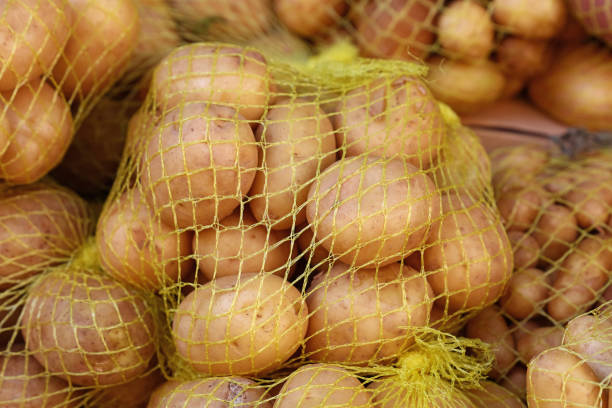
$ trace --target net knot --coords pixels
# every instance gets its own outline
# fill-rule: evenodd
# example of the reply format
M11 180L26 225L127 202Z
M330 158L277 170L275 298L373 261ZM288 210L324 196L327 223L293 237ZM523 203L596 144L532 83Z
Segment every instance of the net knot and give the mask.
M322 49L320 53L309 58L307 62L307 68L314 69L322 64L337 63L349 63L355 61L358 56L358 51L357 47L348 41L339 41Z
M85 242L81 248L77 250L70 262L70 266L71 266L77 269L93 269L99 266L98 252L95 237L89 237Z

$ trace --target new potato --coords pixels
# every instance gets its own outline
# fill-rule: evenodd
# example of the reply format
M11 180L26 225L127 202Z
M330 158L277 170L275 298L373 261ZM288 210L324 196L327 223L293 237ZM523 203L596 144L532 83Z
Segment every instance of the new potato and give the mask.
M564 206L556 204L551 204L542 208L536 219L536 225L533 230L532 235L538 243L541 249L541 253L545 261L554 261L560 258L566 253L570 246L578 237L578 230L576 218L571 210Z
M519 270L531 268L536 266L538 261L540 250L539 245L533 237L520 231L511 230L507 232L510 241L513 249L514 259L514 266L515 270Z
M299 35L307 37L311 37L329 28L346 10L348 6L345 0L274 0L273 3L274 10L281 22L291 30Z
M600 315L584 315L574 318L567 324L563 340L563 344L583 357L601 382L612 373L612 322L608 311Z
M561 345L564 333L562 327L556 327L538 327L524 333L516 339L516 349L518 356L523 363L528 364L534 357L547 350Z
M513 34L531 39L548 39L554 37L561 31L565 24L567 19L567 10L564 0L538 0L536 3L528 0L493 0L492 4L493 16L494 21L505 28Z
M547 281L547 274L540 269L532 268L515 271L508 282L500 301L500 305L504 311L514 318L519 320L530 317L534 314L541 311L545 306L549 296L550 286Z
M494 43L494 26L490 15L484 7L476 1L472 0L455 0L442 9L438 21L438 40L446 54L457 58L474 59L486 58L493 48Z

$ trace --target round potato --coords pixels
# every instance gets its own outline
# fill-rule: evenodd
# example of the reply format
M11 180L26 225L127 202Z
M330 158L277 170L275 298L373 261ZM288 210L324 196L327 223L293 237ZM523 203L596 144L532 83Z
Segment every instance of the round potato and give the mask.
M154 370L124 384L107 388L100 392L95 399L94 406L97 408L142 408L146 407L154 389L164 382L164 378L159 370Z
M525 400L526 396L526 367L521 364L516 364L504 377L500 385L506 389L512 392L516 395L522 400Z
M513 248L514 260L514 266L515 270L521 270L535 267L538 261L540 250L538 243L534 238L520 231L508 231L508 237Z
M208 226L215 220L219 221L231 214L252 185L258 160L258 155L253 132L244 119L233 108L203 103L187 103L167 112L147 143L141 163L141 182L145 189L147 197L156 215L160 213L162 220L169 225L175 225L181 228L197 225Z
M433 20L437 12L437 0L370 0L365 2L358 2L352 7L351 12L357 31L357 38L362 54L368 57L391 59L412 60L426 57L435 39Z
M585 229L604 226L608 220L612 215L612 189L611 185L612 179L612 175L608 175L607 179L605 178L598 180L586 180L576 183L564 196L565 202L573 211L579 226Z
M452 2L441 10L438 22L438 40L443 49L443 53L453 57L472 59L477 59L486 58L493 48L494 40L494 26L490 15L484 7L476 1L472 0L457 0Z
M39 279L29 291L24 308L22 332L27 348L49 373L69 380L74 384L89 386L103 386L118 385L133 380L146 371L155 352L155 327L151 309L136 292L105 276L91 274L84 270L68 266L50 271Z
M326 249L346 264L358 267L384 266L403 259L426 241L431 224L439 218L440 212L439 194L434 184L428 176L410 164L399 160L355 157L338 161L328 168L310 188L307 209L307 218L314 231L316 239Z
M291 374L283 385L275 402L274 408L304 408L333 407L369 407L370 395L356 377L341 367L323 364L309 364L299 368Z
M317 274L312 281L306 300L310 314L306 345L306 351L310 360L323 362L364 365L389 361L396 357L414 342L415 330L427 325L433 302L433 294L425 277L409 267L396 263L376 269L354 269L337 262L331 269Z
M544 351L561 345L564 333L562 327L538 327L522 334L516 341L516 350L520 359L523 363L528 364L532 359L534 357Z
M272 404L268 401L264 401L264 389L251 380L239 377L225 377L223 378L209 378L171 384L162 396L161 394L158 399L150 401L146 408L172 408L176 407L187 408L199 408L203 407L210 408L271 408Z
M526 231L530 229L535 222L536 218L540 213L543 207L549 200L548 195L543 189L531 186L526 188L516 188L503 192L497 200L497 206L503 219L505 228L509 230Z
M489 375L494 378L500 379L511 369L515 362L514 349L515 348L514 339L506 322L501 314L500 310L495 306L490 306L483 310L473 318L468 321L465 332L467 337L472 338L477 338L485 342L490 344L495 355L495 361Z
M10 187L0 191L0 287L5 288L22 282L29 277L42 272L48 268L66 262L77 248L83 244L90 229L90 223L85 202L69 190L49 184L36 183L30 185Z
M447 307L452 312L476 308L481 309L496 302L502 294L505 285L510 278L513 268L513 259L511 246L502 224L496 213L483 203L476 203L467 195L458 193L442 196L443 213L442 220L434 226L423 255L424 268L428 273L428 280L443 307Z
M552 61L552 49L548 41L528 40L523 38L512 36L507 36L499 45L496 50L497 60L503 72L509 76L521 78L529 78L544 72L549 66Z
M61 161L72 140L73 122L70 108L63 96L44 81L36 79L11 92L0 93L0 104L9 103L5 110L0 116L4 116L3 122L7 125L0 130L0 144L0 177L13 184L27 184L39 180Z
M265 107L271 102L270 87L270 80L266 61L262 54L254 50L219 44L194 43L177 48L161 61L154 72L152 87L155 93L155 102L165 111L186 101L209 102L233 107L248 120L257 120L262 116Z
M527 401L529 407L547 408L582 407L600 407L602 396L597 377L585 362L575 354L563 348L557 348L544 351L532 360L528 366L527 375Z
M429 87L436 98L447 104L458 113L463 114L471 113L497 100L501 97L505 87L506 81L505 77L498 66L489 60L480 60L467 62L456 60L444 60L440 57L436 56L428 60L429 71L427 79Z
M83 100L94 93L101 93L117 80L126 68L131 54L137 43L140 30L140 25L137 7L132 0L67 0L74 17L74 22L71 28L70 36L61 56L53 68L53 76L56 82L60 85L67 99L75 99Z
M294 225L302 224L306 220L305 207L309 187L316 176L335 161L336 147L334 130L329 119L316 103L303 98L282 98L269 108L255 135L257 140L261 143L260 163L253 184L249 193L249 206L255 218L270 224L272 229L279 230L289 229Z
M541 311L549 298L549 285L546 280L546 273L536 268L530 268L517 271L513 274L508 283L500 300L500 305L504 311L514 318L519 320L531 317L535 313Z
M195 371L211 376L242 375L261 375L277 370L296 351L302 342L306 333L308 322L308 310L300 292L283 279L275 275L243 274L239 276L227 276L216 279L196 289L183 300L175 314L172 333L178 354L188 362Z
M563 344L583 357L601 382L612 373L612 322L609 312L599 315L583 315L573 319L567 324L563 340Z
M578 228L576 219L571 210L561 205L556 204L552 204L541 209L536 219L536 226L532 233L532 235L538 243L541 248L541 254L547 262L554 261L560 258L566 253L570 246L578 237Z
M465 392L474 405L474 408L525 408L525 406L519 398L507 389L490 381L485 381L481 383L482 389L470 389Z
M536 2L531 2L528 0L493 0L492 5L494 21L513 34L530 39L548 39L554 37L562 30L566 23L567 17L567 10L564 0L540 0Z
M101 264L104 270L119 281L131 284L146 289L155 290L186 276L194 270L194 261L188 257L191 253L193 232L188 230L178 231L155 219L142 195L136 190L128 190L119 197L112 201L98 221L96 240Z
M597 300L598 296L605 288L609 281L612 268L612 236L589 236L580 242L575 248L563 261L556 271L556 277L552 285L554 295L547 304L547 312L558 321L565 321L584 311Z
M75 408L81 404L79 400L79 392L75 392L66 382L59 378L49 375L41 365L30 355L24 349L23 344L15 344L8 350L4 350L0 358L0 405L4 408Z
M202 230L195 235L193 241L193 250L202 274L197 277L200 283L226 276L236 276L247 273L273 273L281 277L289 276L295 265L291 262L297 253L296 245L292 243L286 232L272 230L259 223L247 212L237 211L222 220L219 226Z
M337 19L346 11L348 5L345 0L274 0L273 3L274 10L282 23L292 31L304 37L311 37L324 31L334 24Z
M338 147L342 147L347 156L358 156L364 154L380 157L400 157L419 168L426 169L438 156L446 129L439 106L422 80L415 77L402 76L393 80L377 79L348 92L338 104L337 108L338 114L333 117Z

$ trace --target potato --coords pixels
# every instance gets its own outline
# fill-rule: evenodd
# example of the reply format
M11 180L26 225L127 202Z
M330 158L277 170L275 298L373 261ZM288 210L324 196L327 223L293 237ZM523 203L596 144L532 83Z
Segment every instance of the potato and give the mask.
M328 168L309 189L307 212L307 220L313 227L316 239L326 249L346 264L358 267L383 266L401 260L425 242L429 232L430 224L439 218L439 193L429 177L410 164L399 160L356 157L338 161Z
M457 58L476 59L486 58L493 48L494 36L494 27L491 17L485 8L476 1L472 0L457 0L452 2L441 10L438 22L438 40L442 47L443 53Z
M474 404L474 408L525 408L525 406L519 398L510 391L499 385L489 381L485 381L481 383L483 389L469 389L465 391L468 397Z
M552 285L554 297L549 300L547 307L548 312L555 320L564 321L584 311L595 302L608 283L612 266L612 236L589 236L580 242L572 252L566 257L558 268L556 277Z
M320 243L315 240L313 230L307 225L303 225L296 230L300 231L297 239L298 253L307 261L309 266L318 268L327 269L326 262L331 259L328 251L320 245Z
M88 386L103 386L118 385L133 380L146 371L155 352L156 335L152 311L138 293L105 276L90 274L85 270L69 266L46 272L29 291L24 308L22 332L27 348L49 373L69 380L74 384Z
M347 156L358 156L364 154L380 157L400 157L417 167L425 169L435 160L439 153L446 130L439 106L422 80L416 77L401 76L392 80L377 79L350 91L337 103L338 114L333 117L338 147L342 147Z
M528 0L493 0L492 5L494 21L513 34L530 39L548 39L554 37L561 31L565 24L567 19L567 9L563 0L540 0L536 2L532 2Z
M532 233L532 235L541 247L541 251L545 261L555 261L565 254L572 243L578 236L577 223L576 219L571 210L561 205L555 204L551 204L546 207L542 208L536 220L536 226Z
M602 381L612 373L612 351L611 347L612 339L612 323L609 312L598 315L584 315L574 318L567 324L563 340L563 344L583 357L587 362L600 381Z
M187 408L198 408L202 407L211 408L272 408L272 403L263 400L264 389L250 379L238 377L226 377L224 378L209 378L177 383L172 385L172 389L168 390L159 400L149 402L146 408L172 408L176 407Z
M535 267L538 261L540 249L536 240L532 237L520 231L513 230L515 231L508 231L508 237L512 246L514 255L514 266L515 270L520 270Z
M125 408L142 408L146 407L152 393L155 388L164 382L164 378L159 370L154 370L127 383L105 389L96 396L94 406L97 408L114 408L118 407Z
M249 194L250 198L249 206L256 219L270 223L272 229L283 230L303 223L306 217L304 204L307 198L309 187L316 176L335 161L336 146L334 130L329 119L316 103L303 98L280 98L268 109L263 122L259 125L255 136L262 146L259 167Z
M301 36L308 37L314 36L334 25L335 21L345 12L348 7L347 3L343 0L273 0L274 11L282 23L292 31Z
M538 327L527 333L525 333L516 340L516 350L520 359L523 363L527 364L536 356L544 351L554 348L562 344L563 334L563 327Z
M5 125L0 131L0 177L13 184L28 184L39 180L61 161L72 139L73 125L70 107L61 94L44 81L36 79L11 92L0 93L0 104L5 109L2 114Z
M193 259L187 257L191 255L193 232L184 230L182 232L174 229L154 218L145 200L137 190L128 190L109 204L98 222L96 240L101 265L105 271L119 281L131 284L145 289L156 290L187 276L195 268Z
M265 106L271 102L269 76L266 60L262 54L254 50L220 44L195 43L177 48L161 61L155 70L152 85L155 95L155 102L165 111L186 101L207 102L234 107L240 114L249 120L257 120L262 116Z
M467 310L475 308L481 309L496 302L502 294L505 285L510 278L513 268L512 248L502 225L495 212L488 208L485 203L475 203L465 194L455 193L442 197L443 211L442 220L434 226L424 252L424 268L428 273L428 280L443 307L447 307L452 312Z
M523 188L528 187L533 188L532 178L546 168L550 159L550 153L543 149L533 145L523 146L522 145L495 149L495 150L489 153L492 166L492 183L497 193L513 189L519 187Z
M9 349L4 350L0 358L0 406L7 408L75 408L80 404L79 393L72 390L68 383L57 377L49 375L41 365L30 355L25 351L23 344L15 344Z
M32 185L9 187L0 192L0 274L0 288L5 288L22 282L32 276L67 261L75 250L83 244L90 229L86 203L69 190L49 184L36 183Z
M514 318L520 320L530 317L543 309L549 297L549 285L546 280L546 273L541 270L534 268L530 268L517 271L513 274L508 283L500 300L500 305L504 311Z
M495 360L491 371L489 375L494 378L500 379L511 369L515 362L514 350L515 346L512 334L499 309L495 306L490 306L468 321L465 331L467 338L477 338L485 342L490 344L495 356Z
M497 199L497 206L504 221L504 225L507 230L528 231L532 226L536 218L541 211L542 207L550 201L546 192L540 188L531 186L526 188L517 188L506 191Z
M287 379L277 397L274 408L303 408L328 407L369 407L370 395L356 377L343 368L331 365L321 364L307 364L294 371Z
M272 230L259 223L247 212L237 211L222 221L218 227L209 228L198 232L193 238L193 250L201 272L197 279L200 283L226 276L236 276L246 273L273 273L281 277L289 276L295 265L291 262L297 253L296 245L292 243L286 232Z
M351 11L357 31L357 39L363 56L390 59L411 60L418 58L424 58L428 53L435 39L433 20L437 12L437 5L436 0L371 0L355 4Z
M306 333L308 321L308 309L298 290L277 275L243 274L239 276L227 276L216 279L196 289L181 302L174 317L172 332L178 354L197 372L211 376L236 375L261 375L277 370L296 351L302 342Z
M533 359L528 366L527 375L527 400L529 408L564 408L601 407L601 390L596 376L586 363L573 353L563 348L546 350Z
M520 364L516 364L505 376L500 385L506 389L512 392L516 395L522 400L525 400L526 396L526 367Z
M73 16L66 7L66 0L21 0L5 2L0 7L0 36L3 40L0 49L0 58L2 69L0 73L0 91L8 91L51 71L52 66L68 40L71 26L73 22Z
M499 45L496 50L498 63L505 74L513 77L526 78L533 77L547 70L552 60L552 49L547 41L525 39L520 37L508 36Z
M337 262L329 271L324 271L316 275L312 281L306 299L310 315L307 334L306 351L310 360L322 362L364 365L391 361L414 342L415 330L427 325L433 301L433 294L424 276L411 268L396 263L377 269L354 269Z
M564 195L565 202L573 211L579 226L585 229L588 229L605 225L612 213L612 188L610 184L612 181L612 177L608 176L607 180L586 180L579 182L573 186L573 188Z
M527 80L523 78L514 77L506 75L506 84L502 93L501 99L512 99L518 97L522 92L525 87Z
M482 60L467 62L455 60L444 60L440 57L436 56L428 60L429 72L427 78L428 84L434 96L439 100L447 104L459 114L472 113L497 100L501 97L505 87L506 81L505 77L497 65L488 60Z
M253 132L244 119L233 108L203 103L183 104L166 113L148 141L142 159L141 182L145 189L147 197L156 215L160 213L162 220L168 224L183 228L197 224L207 226L215 220L219 221L231 214L251 187L255 174L258 158Z
M61 87L68 100L76 99L83 100L94 93L101 93L117 80L126 68L131 54L137 43L140 27L137 7L132 0L67 0L74 17L74 22L70 32L70 36L64 50L53 69L53 78Z
M412 391L410 383L404 384L395 377L384 378L371 382L366 388L372 392L372 408L391 408L402 407L425 406L424 403L430 404L427 407L438 408L471 408L471 404L465 395L456 388L454 393L445 394L443 398L433 395L420 395L420 393ZM427 400L416 400L419 398L427 398ZM414 397L417 393L417 398Z
M160 408L161 406L162 400L174 390L182 384L182 382L175 380L169 380L156 387L153 391L151 395L148 403L147 408Z
M3 290L0 296L0 349L4 350L8 350L7 345L15 343L22 343L24 342L19 329L19 322L23 309L23 294L21 288L18 287L13 290Z

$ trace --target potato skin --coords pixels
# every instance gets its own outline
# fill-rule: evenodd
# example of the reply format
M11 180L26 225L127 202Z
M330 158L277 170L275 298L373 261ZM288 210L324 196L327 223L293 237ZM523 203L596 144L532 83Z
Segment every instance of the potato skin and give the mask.
M612 321L610 321L610 313L607 311L599 316L587 315L582 315L571 320L566 326L563 344L568 348L583 356L600 381L604 381L612 371L612 353L610 347L612 340Z
M508 237L513 247L514 261L514 266L515 270L519 270L531 268L537 265L540 250L539 245L533 237L522 232L514 230L514 231L507 231Z
M365 365L376 362L381 363L393 359L414 342L413 328L427 326L433 302L433 293L425 278L412 268L395 263L376 269L354 269L337 262L329 271L323 271L314 277L306 299L310 315L307 335L306 351L310 360L328 363L336 363Z
M29 185L10 187L3 190L0 195L0 287L6 287L21 282L31 276L39 273L50 267L66 262L72 254L84 241L91 227L85 202L69 190L51 184L35 183Z
M187 101L207 102L235 107L247 120L257 120L262 116L264 109L271 101L269 77L266 59L261 53L253 50L219 44L214 45L196 43L177 48L162 60L155 70L152 85L155 95L155 103L165 111Z
M542 73L547 70L552 60L552 48L547 41L531 40L513 36L507 36L499 45L496 50L497 60L501 68L507 76L521 78L529 78Z
M42 74L50 72L55 59L61 52L68 40L73 19L73 15L66 6L67 0L22 0L3 3L0 7L0 36L3 40L0 50L0 64L2 68L0 75L0 91L10 91L25 82L33 80Z
M81 100L95 92L100 93L117 80L129 62L130 55L137 43L140 30L140 26L137 8L132 0L67 0L74 17L74 22L69 39L60 58L53 69L53 76L56 82L60 84L67 99L75 98Z
M316 103L303 98L280 98L268 109L263 122L258 126L255 136L262 146L259 166L249 194L251 198L248 205L256 219L270 224L272 229L279 230L289 229L294 225L302 224L306 220L305 207L309 187L318 173L323 171L335 161L336 142L332 125L328 117Z
M503 192L497 200L497 205L503 220L506 230L527 231L531 228L542 209L550 200L547 193L543 189L530 186L525 188L516 188Z
M510 278L513 268L513 257L510 243L501 222L495 212L482 203L474 203L470 197L460 193L442 196L443 214L441 221L433 227L423 256L425 270L429 271L428 280L435 294L441 296L442 308L446 304L451 312L487 307L497 301L502 294L505 285Z
M159 370L154 370L149 373L143 375L127 383L105 389L97 396L95 406L97 408L114 408L118 407L125 408L144 408L146 407L152 393L157 386L164 382L164 378Z
M442 9L438 22L438 40L443 48L443 53L458 58L475 59L486 58L493 48L494 36L494 26L490 16L486 9L477 2L472 0L455 0Z
M261 375L278 369L298 348L306 334L308 319L307 307L299 292L283 279L275 275L249 274L242 274L238 276L227 276L216 279L196 289L181 302L175 315L172 331L178 354L188 362L195 371L212 376L235 375Z
M239 210L223 219L218 227L209 228L198 232L193 239L193 252L199 262L200 274L197 279L201 283L225 276L236 276L246 273L273 273L281 277L289 276L294 267L291 262L297 253L296 246L292 244L287 233L268 229L265 224L260 224L246 211L241 215Z
M345 264L361 267L384 266L403 259L426 241L430 226L440 216L439 192L429 177L410 164L399 160L355 157L340 160L328 168L310 188L306 212L308 221L313 227L317 241Z
M530 39L546 39L551 38L561 31L565 24L567 19L567 9L563 0L541 0L535 3L525 0L494 0L492 6L493 14L493 18L496 23L503 26L513 34Z
M545 261L554 261L560 258L568 250L570 246L578 237L578 231L577 222L573 212L566 207L556 204L551 204L546 207L542 208L536 220L536 226L532 233L532 235L541 247L541 257Z
M503 387L491 381L483 381L481 384L484 389L475 389L467 390L466 393L469 399L473 402L474 406L473 408L525 408L525 406L519 398L511 392Z
M442 142L446 129L438 104L422 80L415 77L402 76L391 80L377 79L348 92L338 104L337 108L338 114L333 116L334 125L338 147L346 151L346 156L356 156L367 154L372 156L389 158L398 156L419 168L426 169L436 159L442 147Z
M232 108L204 103L190 103L177 107L166 114L148 142L141 162L142 170L140 178L148 199L155 213L160 215L165 223L183 228L198 224L204 226L210 225L214 220L221 220L231 214L251 187L255 174L258 158L257 148L252 130L242 117Z
M520 320L530 317L535 313L541 311L550 297L549 294L549 286L546 273L536 268L531 268L515 271L506 286L500 300L500 304L504 311L514 318Z
M564 333L562 327L538 327L524 333L516 339L516 350L522 362L527 364L535 357L543 351L557 347L561 345Z
M1 146L0 169L0 177L13 184L28 184L39 180L61 161L72 140L73 120L70 107L60 92L56 91L46 82L36 79L13 91L2 93L0 97L2 105L9 103L5 119L8 128L1 130L8 134L8 146ZM4 134L0 140L6 140Z
M131 284L145 289L156 290L170 283L176 282L181 277L185 277L195 269L194 261L187 256L191 255L193 231L178 231L155 219L144 198L137 190L127 190L113 201L99 219L97 228L96 241L101 264L104 270L119 281Z
M334 25L334 20L339 18L346 10L348 5L345 0L273 0L273 4L274 10L281 22L291 30L301 36L308 37L314 36Z
M307 364L294 371L287 379L280 391L273 408L315 408L325 406L369 407L370 395L356 377L341 367L324 364Z
M601 406L600 387L596 376L586 363L577 356L566 349L558 348L545 351L533 359L528 366L527 377L527 400L529 408L563 408L596 407Z
M28 294L24 308L22 332L27 348L49 373L69 380L74 384L90 386L116 385L130 381L146 371L155 352L155 326L150 308L135 292L104 276L93 275L84 270L68 267L49 271L37 281Z

